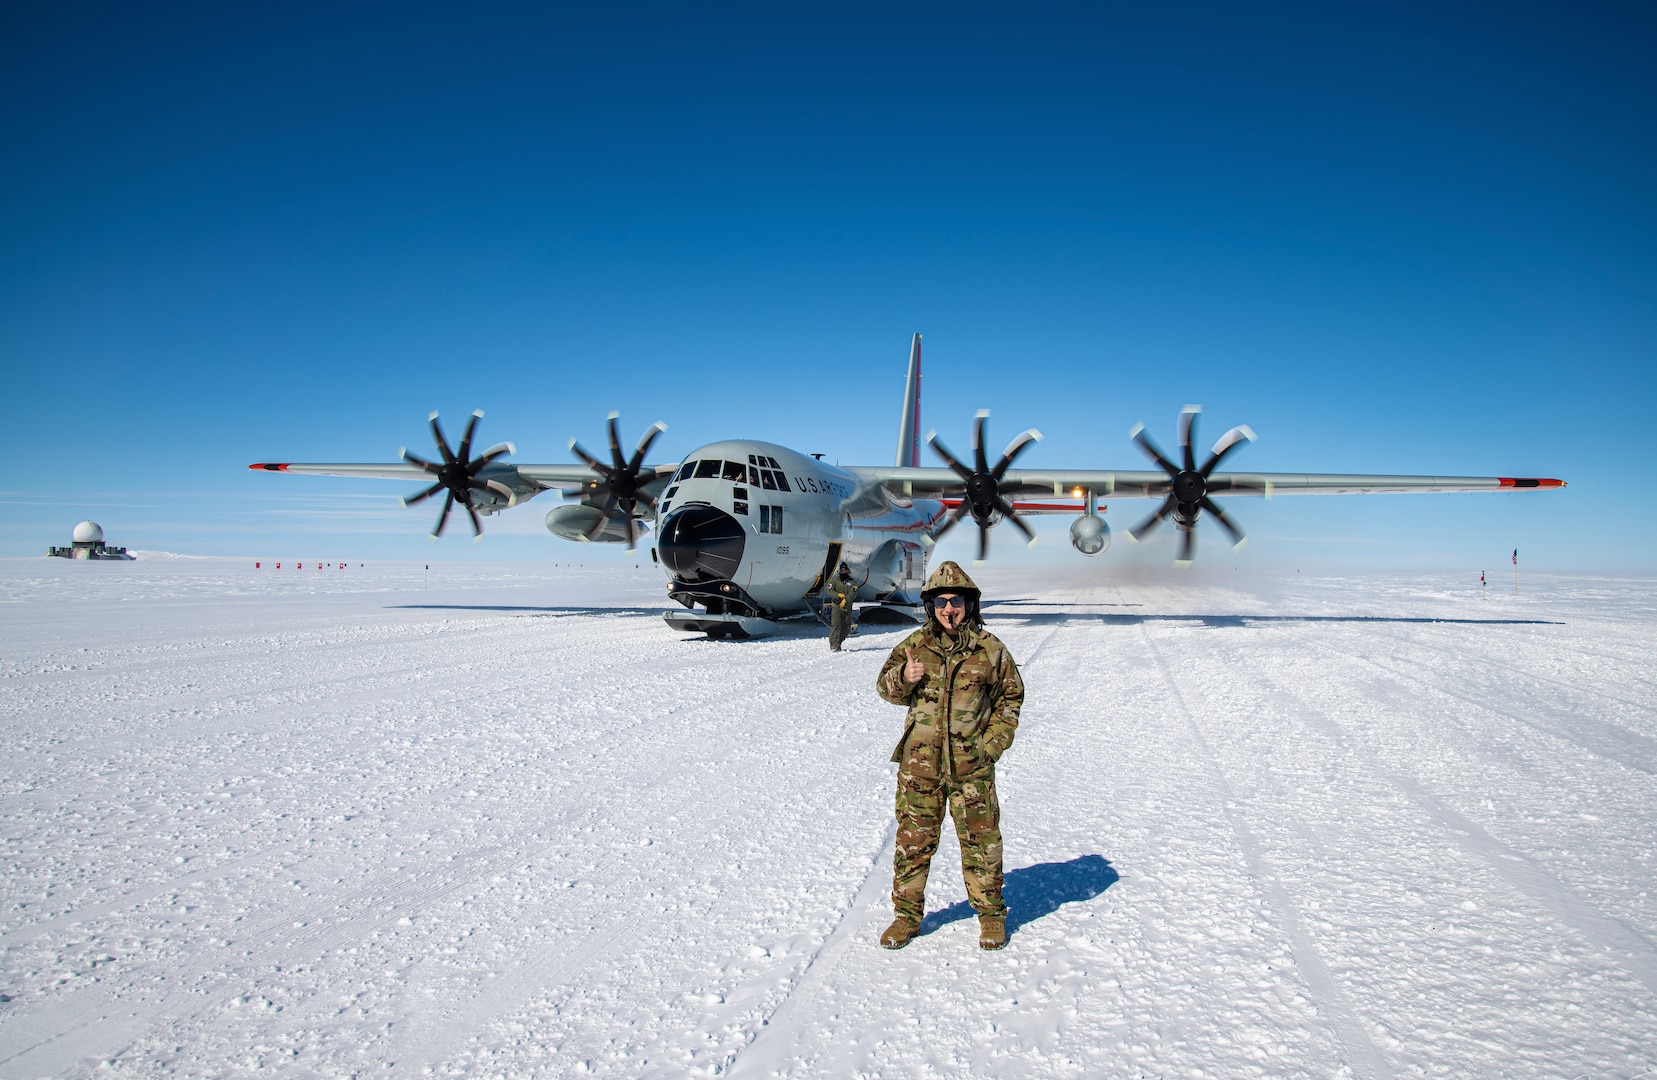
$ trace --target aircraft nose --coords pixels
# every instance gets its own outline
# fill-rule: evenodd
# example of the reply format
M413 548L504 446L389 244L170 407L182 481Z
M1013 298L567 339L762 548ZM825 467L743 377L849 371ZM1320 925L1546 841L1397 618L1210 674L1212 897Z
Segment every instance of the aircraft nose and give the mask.
M657 547L661 560L677 581L692 583L731 579L735 574L742 558L745 536L741 523L722 510L703 504L689 504L675 510L662 522Z

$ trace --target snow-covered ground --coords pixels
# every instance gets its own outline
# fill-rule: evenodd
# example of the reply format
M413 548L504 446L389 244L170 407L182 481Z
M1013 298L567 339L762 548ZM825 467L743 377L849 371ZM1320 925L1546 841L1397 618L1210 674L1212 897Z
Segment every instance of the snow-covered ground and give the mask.
M1132 576L1103 562L1070 572L983 571L993 628L1021 658L1030 692L1022 729L1000 772L1013 935L1005 952L980 953L948 831L933 874L926 934L896 954L875 944L888 915L893 747L902 713L876 698L871 683L897 632L869 628L838 655L806 624L772 640L720 644L674 634L660 620L662 579L648 568L386 565L254 571L250 560L146 558L127 564L0 560L0 1075L407 1075L1209 1077L1639 1077L1657 1063L1657 581L1561 578L1491 584L1416 576L1302 580L1227 571Z

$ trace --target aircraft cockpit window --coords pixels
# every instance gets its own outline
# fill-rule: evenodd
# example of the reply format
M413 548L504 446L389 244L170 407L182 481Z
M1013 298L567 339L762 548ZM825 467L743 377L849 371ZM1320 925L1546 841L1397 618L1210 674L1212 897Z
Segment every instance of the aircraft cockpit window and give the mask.
M742 482L746 477L746 466L739 462L725 461L723 468L722 479L738 482Z
M733 487L732 492L733 499L740 500L746 500L748 497L748 489L744 487Z
M675 481L682 481L690 478L694 475L694 471L698 464L695 460L686 462L675 476Z
M672 498L676 493L678 489L676 485L668 489L665 494L665 498Z
M749 483L754 486L760 486L761 482L760 475L760 471L756 466L751 464L749 467ZM753 461L753 455L750 455L750 461Z
M721 470L722 462L713 458L699 462L695 474L695 478L716 478Z
M760 470L759 474L761 483L765 490L776 490L777 486L774 478L775 474L768 470Z
M733 510L736 514L745 515L749 514L749 504L744 501L733 501Z
M784 473L779 469L775 474L778 489L785 492L792 491Z
M757 465L757 459L755 454L749 454L748 457L748 461L750 465Z

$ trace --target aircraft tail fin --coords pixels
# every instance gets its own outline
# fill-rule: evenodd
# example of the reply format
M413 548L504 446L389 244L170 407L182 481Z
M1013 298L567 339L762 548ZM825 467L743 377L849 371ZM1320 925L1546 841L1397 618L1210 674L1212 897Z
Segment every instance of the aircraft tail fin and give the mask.
M895 464L898 467L917 467L921 464L920 449L920 391L922 334L918 333L913 334Z

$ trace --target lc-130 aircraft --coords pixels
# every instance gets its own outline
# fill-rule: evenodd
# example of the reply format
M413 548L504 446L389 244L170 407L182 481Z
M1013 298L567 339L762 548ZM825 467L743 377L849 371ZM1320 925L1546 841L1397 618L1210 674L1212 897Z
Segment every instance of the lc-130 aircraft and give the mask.
M679 462L645 466L650 447L667 425L658 422L646 431L629 458L622 451L615 412L608 419L610 461L604 462L570 440L580 464L513 464L501 459L515 450L509 442L470 457L480 411L474 412L453 452L434 413L429 418L441 462L432 462L403 450L401 464L257 463L251 470L420 481L430 485L403 500L406 506L445 494L432 538L440 536L455 503L467 512L475 536L482 536L479 515L497 513L552 489L571 500L546 514L547 530L566 540L625 544L632 551L653 522L658 535L650 554L668 575L667 594L683 607L663 613L671 627L716 637L751 637L774 632L783 617L818 610L823 587L843 560L853 571L864 622L917 620L930 547L969 514L978 528L978 559L987 557L989 529L1005 521L1036 543L1024 514L1074 514L1070 542L1082 555L1097 556L1111 543L1099 498L1160 498L1158 509L1128 532L1137 541L1169 519L1179 531L1178 566L1191 564L1197 523L1207 514L1240 547L1245 534L1211 496L1539 490L1566 486L1562 479L1217 472L1220 462L1255 434L1245 425L1221 435L1200 467L1193 447L1199 407L1189 405L1178 417L1179 460L1169 459L1138 425L1129 435L1158 467L1153 472L1011 468L1015 459L1042 435L1032 428L1015 437L992 466L986 454L986 412L977 413L970 461L959 458L931 432L925 438L946 467L922 467L919 433L922 336L913 336L894 466L839 467L769 442L730 440L704 445Z

